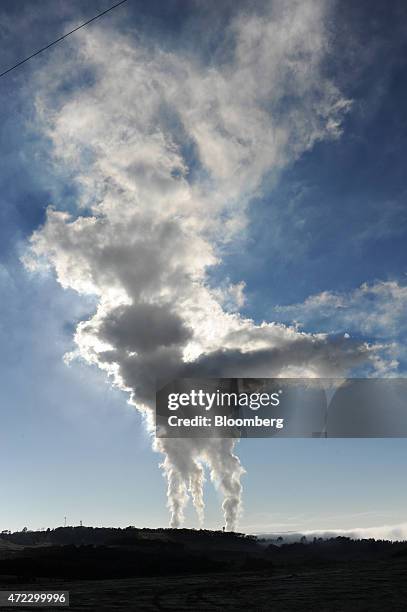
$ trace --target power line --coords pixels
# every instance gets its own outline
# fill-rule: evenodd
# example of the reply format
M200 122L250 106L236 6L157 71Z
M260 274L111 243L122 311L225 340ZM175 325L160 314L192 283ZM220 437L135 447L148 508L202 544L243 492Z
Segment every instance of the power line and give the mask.
M27 57L8 69L1 73L0 74L0 78L31 59L69 36L75 32L119 6L128 1L126 0L121 0L121 1L102 12L85 22L75 28L49 44Z

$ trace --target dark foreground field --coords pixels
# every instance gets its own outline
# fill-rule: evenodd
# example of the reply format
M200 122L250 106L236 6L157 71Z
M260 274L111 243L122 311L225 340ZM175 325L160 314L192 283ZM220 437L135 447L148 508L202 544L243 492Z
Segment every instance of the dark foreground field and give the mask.
M0 589L27 590L70 590L71 610L188 610L365 611L407 610L407 545L403 543L377 542L372 540L354 541L344 538L288 544L280 541L278 545L239 534L186 530L117 530L78 528L67 528L53 531L2 535L0 542Z
M369 612L406 611L407 604L406 564L378 564L360 565L354 563L349 565L335 568L320 568L312 571L300 570L294 574L283 574L279 572L272 576L254 572L186 576L85 581L59 581L39 580L34 584L18 584L19 589L48 589L69 590L71 599L70 610L131 610L151 611L164 610L178 611L195 610L228 610L313 611L362 611ZM0 587L5 588L16 588L15 584Z

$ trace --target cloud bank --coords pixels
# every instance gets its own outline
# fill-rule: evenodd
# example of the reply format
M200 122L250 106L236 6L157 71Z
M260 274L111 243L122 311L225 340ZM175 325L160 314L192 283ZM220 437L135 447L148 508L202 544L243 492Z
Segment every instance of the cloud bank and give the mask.
M276 538L280 535L284 538L284 543L299 541L304 535L310 539L316 537L329 538L341 536L356 539L367 539L372 538L376 540L403 541L407 540L407 523L400 523L400 524L369 527L356 527L352 529L307 530L299 532L278 532L274 534L268 534L264 537Z
M295 327L268 322L257 325L237 313L244 300L242 283L209 288L207 270L218 263L227 244L244 231L250 200L260 192L265 178L287 166L320 140L340 137L342 119L351 106L326 75L323 62L330 45L326 25L331 6L324 1L274 2L259 13L239 12L230 22L213 63L194 56L167 51L140 38L97 26L81 32L75 46L60 48L37 78L36 110L42 129L49 139L54 163L68 168L81 194L76 213L67 213L61 201L48 210L46 223L32 235L30 267L49 263L62 287L98 297L95 315L76 326L76 355L106 371L117 386L130 392L130 402L145 414L148 428L154 427L153 407L156 379L169 379L185 375L210 376L337 376L363 364L375 368L379 347L349 339L301 332ZM235 529L241 508L242 468L231 440L162 440L154 440L154 448L165 456L162 464L168 483L168 501L172 527L182 524L186 504L191 496L201 522L204 514L203 486L205 465L222 494L226 528Z

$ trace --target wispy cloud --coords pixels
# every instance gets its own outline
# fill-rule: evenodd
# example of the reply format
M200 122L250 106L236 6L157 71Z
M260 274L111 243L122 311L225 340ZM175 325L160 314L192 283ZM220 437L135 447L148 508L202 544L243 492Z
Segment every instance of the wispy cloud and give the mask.
M386 343L389 357L384 367L394 370L398 368L398 359L405 359L404 349L407 330L407 286L399 281L377 281L371 284L365 283L349 293L344 292L326 291L312 295L301 303L273 307L274 314L282 320L295 322L306 329L322 329L327 332L343 334L347 337L354 335L358 337L373 338Z
M382 338L397 338L407 331L406 313L407 309L407 286L397 281L379 281L370 284L365 283L356 289L348 293L343 292L327 291L312 295L302 303L275 307L275 312L295 320L304 325L312 323L327 321L331 331L335 332L346 331L354 331L360 334Z

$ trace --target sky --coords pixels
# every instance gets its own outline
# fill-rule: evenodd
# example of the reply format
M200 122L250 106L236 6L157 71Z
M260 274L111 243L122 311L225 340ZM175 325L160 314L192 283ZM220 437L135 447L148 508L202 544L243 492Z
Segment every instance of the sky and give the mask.
M405 376L407 357L405 350L407 293L405 251L407 224L405 164L407 65L404 31L407 19L405 3L361 2L143 2L132 0L0 79L0 296L0 479L3 498L0 510L0 529L37 528L67 524L161 526L171 523L195 527L205 504L204 527L220 528L225 522L249 532L371 529L370 533L407 532L405 478L406 440L298 440L246 439L234 447L161 446L154 451L148 425L154 377L198 373L230 376L323 375ZM0 7L1 71L111 5L105 1L3 2Z

